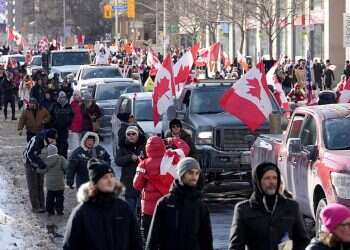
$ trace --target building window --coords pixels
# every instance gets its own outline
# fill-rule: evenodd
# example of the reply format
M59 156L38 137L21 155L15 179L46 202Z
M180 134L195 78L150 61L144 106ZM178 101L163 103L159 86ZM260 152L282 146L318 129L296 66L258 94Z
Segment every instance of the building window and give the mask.
M277 55L281 55L282 54L286 55L287 53L287 31L288 30L284 29L278 34L277 41Z
M247 45L248 43L247 49L247 53L245 53L249 56L253 56L251 57L256 58L256 29L252 29L247 32Z
M305 52L304 41L305 31L303 27L304 26L294 26L294 55L297 57L305 57Z
M313 57L322 58L324 57L323 50L324 52L324 25L322 24L316 24L318 25L314 25L314 29L311 33L311 41L312 53Z
M319 9L323 9L324 7L324 0L310 0L310 6L311 10Z

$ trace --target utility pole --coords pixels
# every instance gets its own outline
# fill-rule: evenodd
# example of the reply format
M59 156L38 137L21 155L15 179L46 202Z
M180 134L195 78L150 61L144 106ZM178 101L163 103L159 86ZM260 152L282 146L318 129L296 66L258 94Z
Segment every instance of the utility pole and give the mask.
M115 7L115 11L114 9L115 13L115 41L118 45L119 36L119 33L118 28L119 30L118 23L118 11L117 7ZM114 6L117 6L118 6L118 0L114 0Z
M164 4L163 8L164 10L163 19L163 58L165 58L167 51L167 29L166 16L167 0L163 0L163 6Z
M65 47L66 35L66 0L63 0L63 44L62 42L63 47Z
M159 29L159 25L158 21L159 23L158 16L158 0L156 0L156 14L155 12L156 18L156 32L155 30L156 34L156 47L158 51L158 41L159 37L158 36Z

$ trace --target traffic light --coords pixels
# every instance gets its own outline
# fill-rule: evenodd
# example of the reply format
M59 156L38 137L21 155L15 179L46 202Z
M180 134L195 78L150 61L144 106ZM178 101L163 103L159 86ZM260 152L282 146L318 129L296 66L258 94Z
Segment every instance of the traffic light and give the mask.
M135 0L128 0L128 17L131 18L135 18Z
M113 11L112 10L112 6L109 4L105 4L103 7L103 17L106 19L112 19L112 15Z

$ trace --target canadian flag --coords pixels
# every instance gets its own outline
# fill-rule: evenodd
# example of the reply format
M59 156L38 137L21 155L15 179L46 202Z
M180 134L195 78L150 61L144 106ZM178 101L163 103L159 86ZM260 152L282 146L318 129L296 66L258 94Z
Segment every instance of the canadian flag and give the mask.
M207 48L203 48L198 50L198 57L195 63L196 66L199 67L204 67L207 63L208 59L209 51Z
M214 75L218 69L218 65L221 63L218 64L219 54L221 46L220 42L215 42L210 48L209 52L208 69L208 74L210 77Z
M222 48L221 53L221 59L223 62L224 68L228 68L226 67L230 66L230 60L228 56L224 50Z
M19 47L22 43L23 45L23 38L21 34L14 29L13 28L12 33L14 37L14 40Z
M350 103L350 78L349 78L346 83L343 89L340 94L339 101L337 102L342 103Z
M197 43L178 60L173 69L174 75L174 82L176 89L176 93L180 93L181 90L186 83L187 83L193 64L197 57L198 47L199 49L199 43Z
M273 111L271 102L269 96L269 90L266 82L264 70L260 70L256 67L253 67L252 69L232 86L223 96L220 101L220 104L223 109L239 119L249 127L253 132L263 124L268 118L271 112Z
M275 90L275 96L279 105L284 109L287 110L289 109L289 104L286 96L283 90L282 86L277 77L275 73L277 68L280 65L281 61L281 57L270 69L267 73L266 75L266 79L268 84L273 86Z
M152 48L150 48L147 55L147 66L151 67L151 72L149 73L153 76L156 75L157 72L161 66L161 64L156 54Z
M157 73L155 79L155 85L152 96L152 102L153 116L154 126L156 126L160 120L160 116L166 112L169 106L171 106L174 102L173 98L175 95L175 87L173 79L173 74L172 59L169 53L164 60Z
M13 27L6 27L7 35L7 40L10 41L14 41L15 38L13 32Z
M245 56L244 56L239 52L241 51L237 51L237 60L240 65L243 72L244 73L246 73L248 70L248 66Z

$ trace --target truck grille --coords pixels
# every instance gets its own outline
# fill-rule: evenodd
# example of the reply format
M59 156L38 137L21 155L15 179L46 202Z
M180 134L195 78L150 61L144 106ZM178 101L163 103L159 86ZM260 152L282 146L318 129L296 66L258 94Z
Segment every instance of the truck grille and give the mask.
M245 140L245 136L250 135L252 135L256 137L260 134L264 134L269 133L269 129L262 129L258 130L254 133L253 133L249 130L245 128L240 129L218 128L215 132L215 145L219 150L228 151L244 151L249 150L247 142Z

